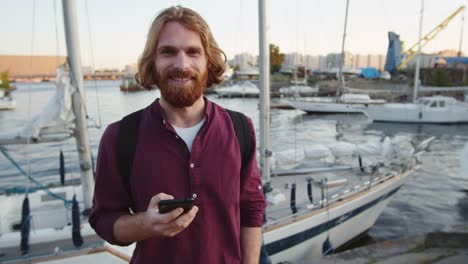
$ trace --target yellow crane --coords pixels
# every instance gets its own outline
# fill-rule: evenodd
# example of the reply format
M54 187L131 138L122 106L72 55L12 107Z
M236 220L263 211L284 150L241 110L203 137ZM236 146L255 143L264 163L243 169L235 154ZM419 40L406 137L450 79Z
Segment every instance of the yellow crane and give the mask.
M441 23L438 25L421 39L421 49L437 36L437 34L445 28L449 23L451 21L460 13L465 9L465 6L461 6L453 13ZM398 65L397 70L400 70L406 66L417 54L417 49L418 42L417 42L406 51L402 53L405 57L403 61L402 61L400 65Z

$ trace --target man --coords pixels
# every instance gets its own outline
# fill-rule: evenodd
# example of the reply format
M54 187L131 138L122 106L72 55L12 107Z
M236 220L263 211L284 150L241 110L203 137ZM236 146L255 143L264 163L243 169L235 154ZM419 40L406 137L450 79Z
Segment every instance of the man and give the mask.
M226 56L216 43L208 26L201 16L192 10L178 6L163 10L152 23L145 48L138 65L137 81L146 88L158 85L162 97L143 110L138 135L138 142L131 171L129 195L117 165L116 154L117 133L121 122L110 124L104 133L99 146L94 204L89 221L99 235L112 244L125 245L137 242L131 263L258 263L261 243L261 229L265 204L261 186L261 179L255 156L255 133L250 119L249 126L253 147L246 165L242 164L240 151L232 121L226 110L203 97L205 87L222 82ZM185 214L181 207L165 214L158 213L158 205L161 200L190 197L195 198L195 206Z

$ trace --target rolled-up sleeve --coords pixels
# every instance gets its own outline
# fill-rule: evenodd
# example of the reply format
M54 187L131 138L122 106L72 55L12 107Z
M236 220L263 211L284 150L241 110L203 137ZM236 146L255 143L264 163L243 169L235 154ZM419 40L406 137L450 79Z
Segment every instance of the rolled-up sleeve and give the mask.
M93 205L89 219L90 224L99 236L111 244L126 245L118 242L114 237L113 226L119 217L130 214L129 208L131 203L130 198L123 183L123 179L118 169L116 155L116 144L118 128L118 123L113 123L107 127L101 139L97 158L95 186L93 201Z
M243 167L241 174L240 211L241 215L240 218L242 227L261 227L263 224L263 217L266 206L265 198L264 197L260 171L257 164L256 157L256 148L255 131L252 122L249 118L249 126L251 142L252 146L249 160Z

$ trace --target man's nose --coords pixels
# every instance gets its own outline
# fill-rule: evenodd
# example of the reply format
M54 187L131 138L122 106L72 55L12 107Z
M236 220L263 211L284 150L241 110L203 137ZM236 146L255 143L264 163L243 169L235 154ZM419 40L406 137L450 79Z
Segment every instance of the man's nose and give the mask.
M179 52L178 52L176 57L175 60L174 67L178 69L185 70L189 68L188 58L185 52L181 51Z

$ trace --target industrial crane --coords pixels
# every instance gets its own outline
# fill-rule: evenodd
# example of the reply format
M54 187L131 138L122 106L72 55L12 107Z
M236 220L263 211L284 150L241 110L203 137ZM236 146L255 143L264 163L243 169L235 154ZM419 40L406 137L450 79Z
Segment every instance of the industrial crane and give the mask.
M422 38L420 39L421 45L421 49L437 36L437 34L445 28L449 23L451 21L460 13L465 9L465 6L461 6L453 13ZM415 44L410 47L407 51L403 52L404 60L397 66L397 70L400 70L406 66L417 54L417 47L419 42L416 42Z

